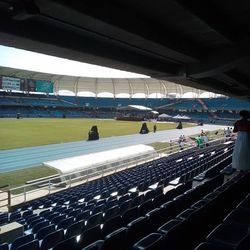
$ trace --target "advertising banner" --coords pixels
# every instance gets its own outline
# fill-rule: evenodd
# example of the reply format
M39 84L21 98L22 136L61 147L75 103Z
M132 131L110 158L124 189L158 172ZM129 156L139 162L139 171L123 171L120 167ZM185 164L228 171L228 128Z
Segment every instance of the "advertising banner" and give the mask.
M20 90L21 82L19 78L8 77L2 76L2 89L7 90Z
M35 81L36 91L37 92L52 93L53 93L53 83L51 81L37 80Z

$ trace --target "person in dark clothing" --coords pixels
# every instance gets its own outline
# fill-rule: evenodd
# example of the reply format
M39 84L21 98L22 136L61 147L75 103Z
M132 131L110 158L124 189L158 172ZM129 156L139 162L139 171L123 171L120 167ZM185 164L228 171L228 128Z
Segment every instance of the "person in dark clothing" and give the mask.
M145 134L149 133L149 129L147 128L147 124L144 122L142 125L141 129L140 130L140 134Z
M96 125L93 125L88 134L88 139L89 141L94 140L98 140L99 139L99 135L98 130Z
M157 127L155 123L153 127L153 132L155 133L157 129Z
M180 120L176 128L177 129L182 129L183 128L182 123Z

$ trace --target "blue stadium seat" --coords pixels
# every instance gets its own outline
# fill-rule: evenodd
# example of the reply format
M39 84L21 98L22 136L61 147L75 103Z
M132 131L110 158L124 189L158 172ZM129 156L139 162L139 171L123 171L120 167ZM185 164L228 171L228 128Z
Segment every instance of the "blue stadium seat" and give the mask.
M53 250L67 250L72 249L76 250L80 249L79 246L79 245L75 236L72 237L67 239L60 242L53 247Z
M36 239L40 240L44 238L49 234L55 231L55 224L51 224L49 225L44 227L40 229L37 233L35 237Z
M8 243L2 243L4 244L0 244L0 250L9 250L9 246Z
M103 241L104 240L101 240L97 241L81 249L84 250L101 250L102 249Z
M38 240L35 240L31 241L16 248L16 250L40 250L39 246L39 242Z
M34 240L34 236L33 234L29 234L27 235L26 235L16 238L14 242L11 245L10 250L14 250L20 246Z
M127 229L126 227L122 227L113 232L105 237L102 247L102 250L108 250L113 249L126 250L127 248L127 240L126 242L127 236Z
M122 218L119 214L119 216L114 217L104 222L106 223L103 224L102 233L105 236L112 232L112 231L116 231L115 230L122 227L124 223Z
M80 235L84 229L85 225L85 221L83 220L79 220L81 221L77 221L70 225L67 229L65 235L65 239L70 238L74 236Z
M156 233L151 233L133 245L133 250L161 250L165 249L165 244L164 237L162 234Z
M148 224L148 219L145 217L140 217L135 220L131 222L127 225L128 230L127 231L127 242L128 248L133 246L133 244L142 238L149 233L150 233L151 227L152 226Z
M102 230L100 225L99 224L91 228L86 230L82 233L80 238L79 245L81 248L85 247L90 244L94 242L103 238Z
M42 241L41 244L41 250L46 250L52 248L58 244L58 243L64 239L64 233L63 229L60 229L56 231L51 233L46 236L45 237Z
M229 223L231 224L221 224L216 227L207 237L207 241L215 244L224 246L233 247L237 247L237 246L248 234L248 230L249 226L248 225L244 225L233 223Z

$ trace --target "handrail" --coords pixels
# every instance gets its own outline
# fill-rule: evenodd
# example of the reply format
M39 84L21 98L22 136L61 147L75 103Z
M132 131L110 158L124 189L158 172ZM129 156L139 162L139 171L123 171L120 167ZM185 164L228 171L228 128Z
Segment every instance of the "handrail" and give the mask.
M118 166L104 167L107 165L101 165L97 166L98 170L92 173L93 169L90 168L82 170L75 171L71 173L51 178L48 178L45 180L38 181L30 184L26 184L18 187L12 188L8 190L10 196L8 205L11 206L11 192L18 190L23 189L22 193L15 195L17 197L23 196L23 202L27 202L27 194L31 193L48 188L48 193L44 195L52 194L52 187L57 187L64 184L67 187L61 187L60 190L70 188L74 182L81 181L81 184L88 181L93 178L103 176L107 173L109 174L136 166L136 165L151 161L158 158L163 156L160 154L166 153L166 155L171 155L181 151L181 152L192 149L196 148L198 149L195 142L191 144L183 142L184 149L179 151L181 145L177 144L179 140L172 140L173 145L171 147L172 152L169 152L170 146L162 149L156 150L156 154L152 154L147 157L142 159L138 159L124 163L120 163L116 161L110 162L109 165L115 164L115 163L119 164ZM208 142L212 144L217 143L224 142L229 138L222 137L217 139ZM46 186L37 188L29 191L27 190L30 187L41 184L44 184L44 182L48 182ZM60 179L60 182L54 184L53 181L57 180ZM82 172L86 172L86 175L81 175ZM74 175L80 175L73 178L71 177ZM208 145L204 144L205 148Z
M10 202L11 195L10 194L10 190L2 190L4 191L0 190L0 194L5 194L6 193L7 194L7 198L0 199L0 202L2 202L6 201L6 203L0 204L0 208L3 207L7 206ZM0 187L3 188L8 187L8 185L4 185L6 186Z

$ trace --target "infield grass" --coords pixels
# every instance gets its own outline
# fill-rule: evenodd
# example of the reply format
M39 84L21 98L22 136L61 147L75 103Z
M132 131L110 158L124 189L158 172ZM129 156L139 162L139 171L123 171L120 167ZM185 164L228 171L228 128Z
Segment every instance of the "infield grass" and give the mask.
M141 122L122 121L110 120L86 119L59 119L47 118L27 119L0 119L0 149L10 149L35 146L76 141L85 140L87 139L89 129L94 125L98 126L99 133L101 138L114 136L134 134L138 133L141 127ZM157 123L157 130L165 130L174 129L177 125L174 123ZM151 132L153 129L153 123L148 121L148 127ZM195 125L189 124L183 124L183 127L190 127Z

